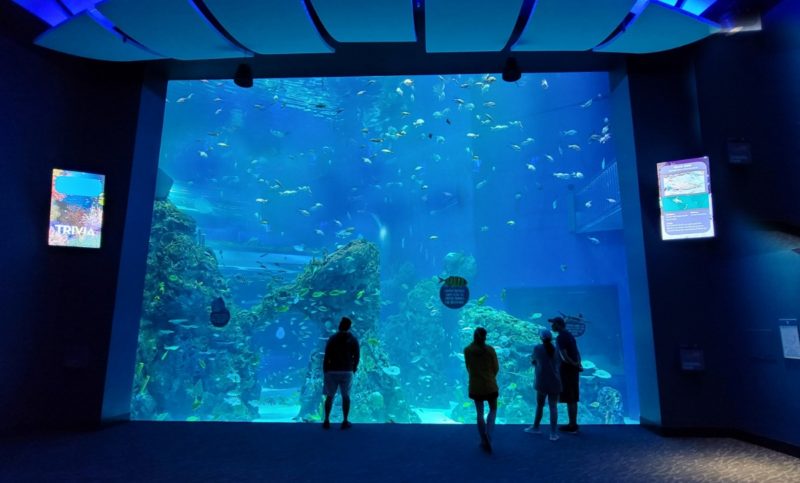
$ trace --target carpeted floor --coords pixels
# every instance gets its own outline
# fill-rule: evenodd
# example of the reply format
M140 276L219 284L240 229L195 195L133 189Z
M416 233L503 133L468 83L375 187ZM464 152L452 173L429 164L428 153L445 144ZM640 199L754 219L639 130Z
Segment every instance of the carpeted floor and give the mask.
M629 482L667 481L784 482L800 481L800 459L736 440L721 438L664 438L637 426L588 426L578 435L563 435L559 441L550 443L546 434L532 435L522 432L522 426L498 426L493 439L495 452L490 456L479 450L476 427L464 425L357 425L343 432L336 425L326 432L317 424L175 423L130 422L91 432L15 438L0 440L0 481L174 481L187 482L252 481L281 482L285 481L446 482L588 481Z

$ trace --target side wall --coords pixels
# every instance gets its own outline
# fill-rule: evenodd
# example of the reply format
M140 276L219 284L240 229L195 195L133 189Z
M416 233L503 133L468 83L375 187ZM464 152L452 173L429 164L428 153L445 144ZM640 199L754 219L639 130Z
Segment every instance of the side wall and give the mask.
M731 422L732 427L757 436L800 446L800 360L784 359L778 326L781 318L800 319L800 254L791 250L800 247L800 128L800 1L790 0L775 8L764 20L764 33L720 38L706 44L697 57L698 96L705 153L719 161L711 175L715 177L715 201L725 249L716 255L717 273L711 305L714 318L721 321L720 346L730 353L727 399L719 401L718 406L730 406L735 413ZM740 166L726 162L728 139L743 139L752 145L752 164Z
M764 32L712 37L701 44L670 53L629 59L628 73L635 140L658 381L661 420L648 420L646 408L642 408L643 420L668 429L732 429L770 440L800 446L800 384L800 361L783 359L777 319L800 317L800 255L791 250L800 247L800 140L797 117L800 105L800 2L792 0L777 6L764 20ZM717 237L709 240L664 241L660 240L656 162L709 155ZM705 351L706 372L697 374L681 372L677 353L681 346L694 346ZM728 163L728 139L746 140L752 147L752 164L743 166Z
M0 7L0 88L4 115L0 117L0 142L4 172L0 179L0 204L3 208L3 247L0 251L2 323L0 329L0 431L22 428L55 427L78 427L99 422L112 317L138 112L142 77L140 67L92 63L59 56L33 47L30 40L41 27L11 2L1 2ZM106 201L102 245L99 250L51 247L47 246L51 169L58 167L106 174Z

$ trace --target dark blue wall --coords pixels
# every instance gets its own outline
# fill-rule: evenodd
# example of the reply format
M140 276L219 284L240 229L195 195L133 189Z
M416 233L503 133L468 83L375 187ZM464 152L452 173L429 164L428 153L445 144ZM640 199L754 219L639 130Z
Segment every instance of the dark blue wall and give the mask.
M664 428L728 428L759 436L800 446L800 361L783 359L778 328L778 318L800 318L800 256L790 249L800 247L800 202L797 194L800 189L800 49L798 1L775 8L765 20L765 32L716 37L692 47L661 55L630 58L628 66L648 277L659 388L661 424ZM711 240L660 241L656 162L709 155L717 237ZM704 349L707 369L698 375L680 371L677 351L682 345ZM751 142L754 163L744 166L727 163L727 140L733 138Z
M3 228L0 266L3 270L0 292L0 377L0 430L25 427L75 427L99 422L122 235L141 86L141 68L96 63L55 55L32 46L31 37L41 26L34 24L9 1L0 5L0 97L3 107L0 119L0 150L3 168L0 183ZM51 169L58 167L106 174L106 201L102 245L100 250L47 247Z
M699 51L697 58L698 95L704 150L716 160L714 193L722 246L716 255L716 272L713 317L723 322L720 349L729 351L728 398L720 403L733 411L731 426L751 434L800 446L800 360L784 360L778 327L780 318L800 318L800 254L791 250L800 247L800 82L800 1L784 1L764 17L764 33L715 39ZM726 163L726 145L729 138L741 138L752 143L752 165L739 166Z

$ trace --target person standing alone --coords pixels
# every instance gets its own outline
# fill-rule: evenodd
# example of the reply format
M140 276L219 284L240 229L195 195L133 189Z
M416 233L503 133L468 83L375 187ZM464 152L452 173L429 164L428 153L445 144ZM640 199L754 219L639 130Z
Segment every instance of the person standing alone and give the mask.
M341 424L341 429L347 429L352 426L348 419L350 407L350 392L353 377L357 369L360 358L360 347L357 339L349 331L353 321L347 317L342 317L339 325L338 332L329 338L326 345L323 363L325 404L325 412L323 426L324 430L330 428L330 415L337 389L341 392L342 402L343 420Z
M494 427L497 409L497 401L499 394L496 378L499 371L499 364L495 350L491 346L486 344L487 330L481 326L474 330L473 342L464 349L464 358L469 377L468 389L470 398L474 400L476 407L478 430L481 440L481 447L488 453L492 452L490 437ZM484 401L489 403L489 412L484 422Z

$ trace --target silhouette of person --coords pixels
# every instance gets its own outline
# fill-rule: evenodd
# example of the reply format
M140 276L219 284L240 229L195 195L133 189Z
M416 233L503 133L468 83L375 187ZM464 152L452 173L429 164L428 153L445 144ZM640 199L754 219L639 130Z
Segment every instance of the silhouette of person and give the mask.
M575 338L566 328L566 324L563 317L558 316L547 320L551 323L552 331L557 332L556 343L558 353L561 359L560 372L562 387L562 391L560 395L560 402L567 404L569 421L567 425L559 426L560 431L571 433L577 433L579 429L577 422L577 413L579 397L579 373L583 370L581 364L581 358Z
M493 347L486 344L487 330L481 326L474 330L473 342L464 349L464 358L469 377L468 389L470 398L475 400L478 430L481 440L481 447L487 452L491 453L491 435L494 429L499 392L496 380L496 376L499 371L499 365L496 353ZM489 403L489 412L484 422L484 401Z
M552 333L548 330L543 330L540 335L542 343L535 346L532 354L531 361L535 368L536 408L534 423L524 430L530 433L541 433L539 428L543 413L545 400L547 400L550 414L550 440L555 441L559 439L557 432L557 405L559 394L562 390L559 370L560 366L560 359L552 340Z
M341 424L341 429L347 429L351 427L348 417L350 408L350 392L353 377L357 369L360 358L360 349L358 341L349 331L353 321L347 317L342 317L336 334L332 335L327 341L323 363L324 383L323 391L325 395L325 413L323 428L331 428L329 419L337 389L340 390L342 400L343 420Z

